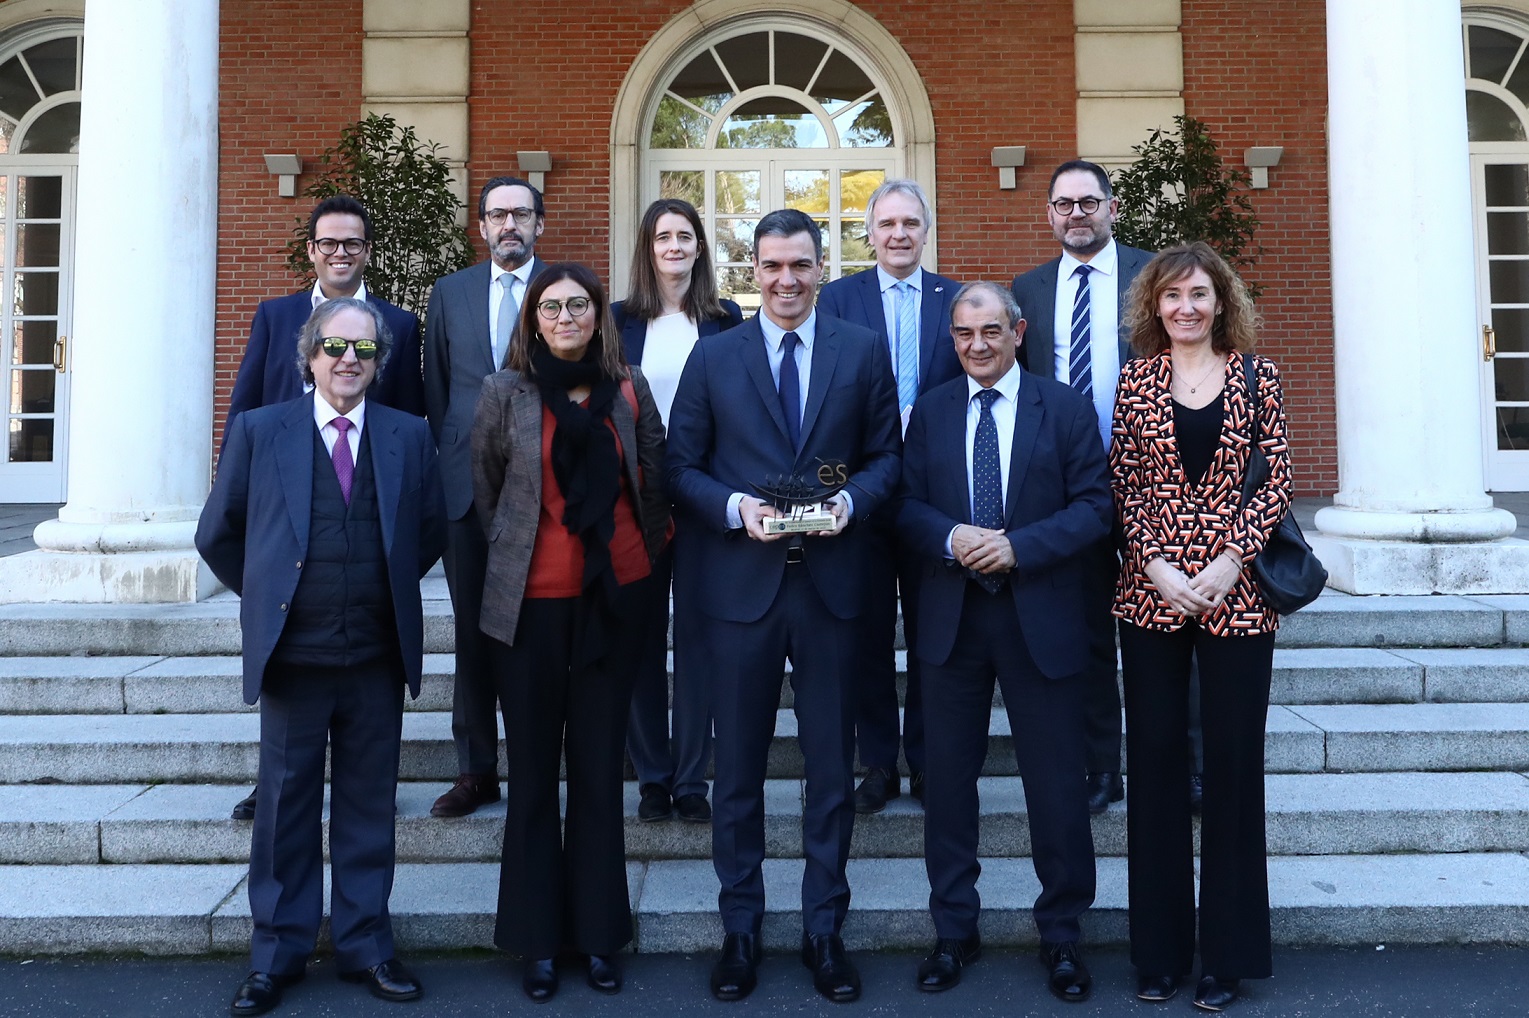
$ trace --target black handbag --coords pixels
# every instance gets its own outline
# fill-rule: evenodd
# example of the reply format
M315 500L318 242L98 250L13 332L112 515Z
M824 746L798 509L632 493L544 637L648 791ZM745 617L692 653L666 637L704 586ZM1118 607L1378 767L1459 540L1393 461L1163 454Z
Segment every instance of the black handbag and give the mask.
M1307 542L1292 512L1288 509L1253 562L1254 575L1261 595L1266 604L1282 616L1292 614L1315 600L1327 584L1328 573ZM1246 507L1251 497L1271 477L1271 467L1260 447L1260 391L1251 353L1243 355L1243 371L1252 406L1252 444L1241 492L1239 511Z

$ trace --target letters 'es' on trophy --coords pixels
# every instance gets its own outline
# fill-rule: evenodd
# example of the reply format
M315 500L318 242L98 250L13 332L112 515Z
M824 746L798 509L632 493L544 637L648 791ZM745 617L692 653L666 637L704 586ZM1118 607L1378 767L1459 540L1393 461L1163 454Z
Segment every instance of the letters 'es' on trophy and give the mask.
M819 467L812 479L798 474L771 477L755 488L781 515L762 520L766 534L800 534L828 532L835 528L835 518L827 503L848 481L848 472L843 462L819 460Z

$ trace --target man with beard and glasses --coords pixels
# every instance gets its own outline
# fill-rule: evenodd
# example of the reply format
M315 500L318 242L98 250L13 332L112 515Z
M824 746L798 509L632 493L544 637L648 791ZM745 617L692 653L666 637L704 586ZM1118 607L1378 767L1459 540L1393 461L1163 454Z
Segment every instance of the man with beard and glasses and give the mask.
M490 259L439 279L433 288L426 315L424 386L430 427L437 443L448 518L448 543L444 561L455 619L455 680L452 728L460 772L455 784L435 801L431 811L437 817L463 816L500 799L495 686L490 672L487 639L478 628L488 551L485 533L473 509L470 438L476 406L484 379L501 368L529 281L544 267L533 251L545 225L543 195L526 180L502 175L485 182L478 201L479 230L490 251Z

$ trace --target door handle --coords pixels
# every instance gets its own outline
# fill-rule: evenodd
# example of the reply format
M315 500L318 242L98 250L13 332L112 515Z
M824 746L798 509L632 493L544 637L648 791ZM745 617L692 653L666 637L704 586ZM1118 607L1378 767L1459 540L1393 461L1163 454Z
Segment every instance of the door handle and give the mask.
M55 344L53 354L53 365L58 373L65 373L67 369L67 336L60 335Z
M1482 330L1483 342L1483 353L1484 361L1491 362L1495 357L1497 353L1497 349L1494 328L1490 325L1484 325Z

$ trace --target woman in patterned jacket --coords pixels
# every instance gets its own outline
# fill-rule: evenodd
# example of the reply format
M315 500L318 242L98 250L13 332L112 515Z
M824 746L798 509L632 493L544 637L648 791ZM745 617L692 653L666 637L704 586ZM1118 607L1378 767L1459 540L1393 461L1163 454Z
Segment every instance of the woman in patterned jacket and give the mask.
M1290 504L1291 477L1279 374L1272 360L1254 357L1256 392L1248 391L1243 357L1253 346L1258 319L1244 285L1209 245L1199 242L1160 252L1141 272L1128 295L1125 319L1137 357L1124 366L1118 387L1109 464L1126 548L1113 612L1120 620L1131 796L1128 810L1130 935L1141 1000L1166 1001L1192 969L1196 934L1191 816L1184 790L1191 766L1185 733L1191 660L1198 659L1204 748L1199 927L1202 969L1194 1004L1218 1012L1237 998L1239 980L1272 974L1264 812L1263 751L1277 615L1260 597L1250 566ZM1249 462L1254 414L1258 415L1260 448L1272 467L1270 479L1243 506L1240 491Z

